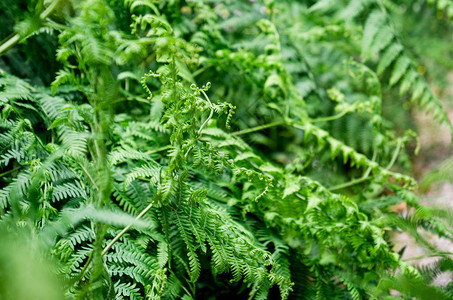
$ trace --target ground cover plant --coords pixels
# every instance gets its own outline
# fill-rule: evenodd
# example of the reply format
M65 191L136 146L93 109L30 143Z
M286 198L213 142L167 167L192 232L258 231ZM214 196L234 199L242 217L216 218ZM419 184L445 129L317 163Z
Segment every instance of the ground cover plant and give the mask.
M451 127L438 95L429 88L429 82L442 83L442 76L450 67L444 57L450 54L452 4L448 1L335 0L303 1L58 0L0 1L0 164L0 298L11 299L238 299L391 299L395 298L452 299L451 285L441 288L430 284L436 272L452 269L451 260L419 234L419 228L452 240L450 212L421 206L415 192L417 184L411 176L411 159L418 148L417 136L411 129L409 109L423 109L431 113L434 121ZM420 270L403 260L392 246L391 233L398 230L407 231L426 249L442 258L435 268ZM408 215L392 213L392 206L404 202L410 207ZM429 40L432 47L429 52L419 44Z

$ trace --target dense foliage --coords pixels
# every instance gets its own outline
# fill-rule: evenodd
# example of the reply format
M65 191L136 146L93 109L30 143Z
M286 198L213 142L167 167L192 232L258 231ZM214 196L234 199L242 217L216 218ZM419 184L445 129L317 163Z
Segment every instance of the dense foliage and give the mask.
M391 232L404 229L433 254L438 251L418 233L419 227L449 239L453 238L448 211L421 207L415 194L416 182L410 176L410 158L419 145L406 111L413 105L431 112L434 119L451 127L437 94L429 89L427 78L438 83L450 67L443 57L451 54L451 41L443 39L452 29L448 16L453 16L453 6L449 1L331 0L312 1L90 0L2 0L0 8L0 100L1 113L0 126L0 299L213 299L233 296L254 299L346 299L399 298L393 290L422 299L451 299L452 290L431 286L432 274L453 267L446 255L434 269L419 270L402 260L391 244ZM403 202L412 208L407 216L393 213L391 206ZM420 40L429 41L433 48L426 54Z

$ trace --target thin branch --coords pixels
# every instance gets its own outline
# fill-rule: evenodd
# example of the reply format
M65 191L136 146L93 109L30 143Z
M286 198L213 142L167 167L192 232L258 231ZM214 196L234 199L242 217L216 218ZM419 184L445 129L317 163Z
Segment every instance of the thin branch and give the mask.
M20 39L20 35L16 33L10 38L6 41L3 42L0 46L0 55L5 51L17 43Z
M0 177L2 177L9 174L14 172L20 169L21 168L23 167L21 166L14 168L5 172L0 174Z
M361 183L367 180L368 180L368 175L367 177L363 177L341 184L328 188L329 191L333 191L341 189L354 185Z
M129 224L119 233L111 240L109 244L105 247L101 253L103 257L113 246L132 226L134 224ZM91 269L91 264L92 256L91 254L81 272L81 274L78 278L77 282L80 282L86 275ZM146 214L152 207L154 203L155 202L151 202L134 220L138 220Z
M428 257L443 257L449 255L453 255L453 253L451 252L439 252L435 253L430 253L418 256L406 258L402 260L406 261L417 260L422 259Z
M340 118L347 114L349 112L346 110L336 115L321 118L313 119L309 120L312 122L321 122L332 121Z
M388 170L393 166L396 161L402 145L402 140L400 137L397 142L397 146L393 156L390 162L387 166L386 169Z
M371 172L371 167L369 167L362 177L352 180L351 181L328 188L329 191L332 191L341 189L354 185L361 183L369 179L369 175ZM372 161L375 161L377 155L377 151L374 151L372 159Z
M109 244L103 249L102 254L103 255L105 255L120 238L131 228L133 224L130 224L124 228L121 232L117 234ZM155 202L151 202L135 219L136 220L138 220L146 214L152 207L154 203Z
M167 150L171 148L171 145L167 145L156 149L145 152L143 153L147 155L156 153Z
M56 7L58 3L61 0L55 0L49 5L45 11L40 14L40 18L41 20L45 20L52 12Z
M280 122L275 122L251 128L239 131L234 132L229 135L233 136L236 136L250 133L273 127L284 125L288 124L287 123L283 121L278 121Z
M202 90L201 91L209 103L210 109L210 113L208 117L205 121L201 126L198 132L198 135L201 135L202 131L204 127L212 117L213 115L214 109L211 102L209 98L205 92L206 91Z
M89 179L94 187L99 191L99 187L97 186L96 182L89 172L88 171L82 164L80 161L76 161L76 163L80 166L82 170L86 175Z

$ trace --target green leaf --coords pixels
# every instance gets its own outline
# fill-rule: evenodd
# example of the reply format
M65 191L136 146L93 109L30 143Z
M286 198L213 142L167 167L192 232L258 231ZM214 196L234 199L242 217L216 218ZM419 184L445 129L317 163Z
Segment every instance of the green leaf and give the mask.
M390 86L391 86L397 83L402 77L404 75L411 64L411 62L409 58L405 56L401 56L396 62L393 69L392 74L390 78Z
M400 54L403 50L403 46L401 44L397 43L393 43L385 50L380 59L378 64L377 71L378 74L382 74L392 63Z

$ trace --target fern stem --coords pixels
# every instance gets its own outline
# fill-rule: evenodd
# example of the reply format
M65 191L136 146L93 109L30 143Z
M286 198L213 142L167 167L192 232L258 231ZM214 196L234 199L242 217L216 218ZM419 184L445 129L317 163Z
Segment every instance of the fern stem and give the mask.
M202 73L207 69L211 67L209 64L208 66L201 68L192 73L192 75L194 78L201 74Z
M332 121L338 119L342 117L348 113L346 110L336 115L321 118L313 119L309 120L312 122L321 122Z
M367 178L369 177L362 177L348 182L331 187L327 190L332 191L333 191L341 189L357 184L361 183L369 179Z
M201 126L198 132L198 135L201 135L201 133L204 127L212 117L213 116L213 112L214 110L211 102L209 98L205 92L206 91L202 90L201 91L208 102L210 107L210 113L208 117L205 121Z
M80 167L85 174L91 182L93 186L96 190L99 190L99 187L98 187L96 182L89 172L82 164L80 161L76 161L76 162Z
M394 164L396 161L401 148L402 143L402 139L400 137L397 142L397 146L393 156L391 160L387 166L386 168L387 170L391 168Z
M422 259L428 257L443 257L447 255L453 255L453 253L451 252L439 252L435 253L430 253L418 256L406 258L402 260L407 261Z
M154 150L151 150L143 153L147 155L156 153L167 150L171 148L171 145L168 145L164 146Z
M20 39L20 34L16 33L11 37L7 40L1 43L0 46L0 55L11 47L15 45ZM51 13L55 8L60 0L54 0L47 8L47 9L40 14L40 20L42 21L46 19Z
M1 44L0 47L0 55L5 51L17 43L20 39L20 35L16 33L15 35L14 35L6 41Z
M121 232L117 234L109 244L103 249L102 254L103 255L105 255L120 238L130 229L133 224L130 224L124 228ZM146 214L152 207L154 203L155 202L151 202L145 209L141 211L139 215L137 216L135 220L138 220Z
M331 187L327 190L332 191L342 189L353 185L361 183L367 180L371 171L371 168L369 167L362 177L359 178L348 182ZM375 161L377 155L377 151L374 151L372 159L372 161Z
M40 14L40 18L41 20L45 20L51 13L56 7L58 3L61 0L55 0L49 5L45 11Z
M0 174L0 177L2 177L9 174L14 172L20 169L22 166L21 166L14 168L5 172Z
M229 135L233 136L236 136L250 133L273 127L284 125L288 124L287 123L283 121L278 121L280 122L275 122L251 128L239 131L234 132Z
M106 247L102 250L101 255L104 256L113 246L132 226L134 224L129 224L119 233L114 237ZM81 272L81 275L79 276L77 281L80 282L86 275L91 269L92 265L90 263L92 259L92 255L91 254ZM145 209L141 211L139 215L135 218L135 220L139 220L144 215L151 209L154 203L152 201Z
M91 252L83 268L80 273L82 273L81 274L77 279L75 282L79 283L85 276L89 271L91 266L92 256L93 258L93 252Z

